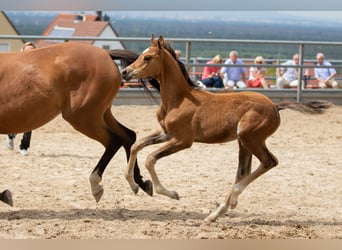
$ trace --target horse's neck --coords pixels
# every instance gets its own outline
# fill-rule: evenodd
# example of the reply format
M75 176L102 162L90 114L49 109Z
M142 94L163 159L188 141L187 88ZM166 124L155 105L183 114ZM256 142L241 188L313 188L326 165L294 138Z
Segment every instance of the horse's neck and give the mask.
M190 92L190 88L177 62L169 53L165 53L164 60L161 64L163 68L161 71L160 82L160 93L163 104L173 104L178 101L181 101L184 97L184 96Z

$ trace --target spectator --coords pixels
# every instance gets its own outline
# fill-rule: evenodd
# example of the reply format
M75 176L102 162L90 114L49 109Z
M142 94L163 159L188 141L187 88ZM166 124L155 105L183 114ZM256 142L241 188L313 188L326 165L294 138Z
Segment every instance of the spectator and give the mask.
M247 86L245 82L246 82L246 68L243 66L239 67L235 67L223 66L221 69L221 74L223 74L224 78L224 86L228 88L244 88ZM229 55L229 60L228 58L225 62L226 65L244 65L243 61L239 59L238 58L238 52L236 51L231 51Z
M260 87L267 89L268 87L267 80L266 82L265 76L266 68L264 67L259 66L255 67L251 67L250 70L249 78L248 83L248 87L257 88L262 88ZM265 62L263 57L261 56L259 56L255 58L254 63L257 64L264 64Z
M219 66L211 66L211 64L222 64L223 61L221 55L218 54L211 60L207 62L207 66L204 67L202 75L202 80L203 81L199 82L199 86L206 87L222 88L224 87L221 73L220 74L221 67Z
M181 55L181 50L174 50L175 54L177 59L180 59Z
M299 68L293 67L285 67L281 68L277 68L277 74L278 75L277 79L276 84L278 88L290 88L297 87L298 85L298 76ZM283 65L289 66L294 65L298 65L299 63L299 54L297 53L293 55L293 60L289 60L282 64Z
M25 156L28 155L28 148L30 147L30 143L32 131L29 131L24 133L22 138L21 143L19 147L20 148L19 152L23 155ZM7 145L8 149L13 150L14 148L14 139L16 136L16 134L8 134L7 137ZM37 47L35 43L31 42L28 42L24 44L20 51L26 51L34 49Z
M315 68L314 71L315 76L318 81L318 84L320 88L337 88L339 84L335 81L336 71L334 68ZM324 54L322 53L318 53L316 57L317 62L317 66L332 66L330 62L324 60Z

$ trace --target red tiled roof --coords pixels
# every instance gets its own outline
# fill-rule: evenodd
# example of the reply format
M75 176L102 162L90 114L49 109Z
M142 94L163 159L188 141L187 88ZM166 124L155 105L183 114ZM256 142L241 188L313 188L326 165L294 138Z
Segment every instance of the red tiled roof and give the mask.
M97 21L98 15L90 15L64 14L60 14L56 16L56 17L42 34L44 36L49 36L56 26L63 28L75 28L75 31L72 36L99 36L104 29L109 25L110 25L108 21ZM56 43L56 42L49 40L41 40L36 43L40 47ZM84 20L75 21L75 16L82 16ZM78 42L92 44L94 41L76 41Z

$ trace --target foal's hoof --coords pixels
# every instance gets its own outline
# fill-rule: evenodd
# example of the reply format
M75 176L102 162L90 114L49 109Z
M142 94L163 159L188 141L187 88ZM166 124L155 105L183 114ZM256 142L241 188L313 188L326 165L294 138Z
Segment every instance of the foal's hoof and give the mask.
M236 202L232 203L229 204L231 209L235 209L238 204L237 200Z
M93 195L93 196L98 204L98 202L99 202L104 192L104 190L102 186L99 186L95 191L94 189L92 193Z
M11 193L9 190L4 190L6 191L3 191L1 195L0 200L7 204L11 206L13 206L12 194Z
M177 200L181 199L180 198L177 192L173 191L172 190L170 198Z
M216 221L216 217L212 215L207 216L204 220L204 223L208 225L211 224L211 223Z
M151 181L149 180L148 180L144 182L144 186L142 187L144 192L146 192L148 195L153 196L153 185Z

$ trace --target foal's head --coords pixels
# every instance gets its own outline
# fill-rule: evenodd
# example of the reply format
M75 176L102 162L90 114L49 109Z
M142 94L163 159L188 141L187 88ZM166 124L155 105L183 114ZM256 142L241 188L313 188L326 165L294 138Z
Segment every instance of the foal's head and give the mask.
M160 49L164 47L164 41L161 36L157 42L152 35L150 40L151 46L143 51L141 55L137 58L135 62L128 66L122 71L122 75L125 80L129 80L135 78L158 77L160 73L160 69L162 65L160 62L160 53L163 51Z
M170 45L165 43L164 38L160 35L158 40L154 39L153 33L150 40L151 46L144 51L136 60L136 61L127 67L122 71L122 76L125 80L129 80L135 78L144 78L151 77L158 78L164 65L162 61L163 56L168 53L174 58L170 60L174 60L177 62L178 66L181 70L189 85L195 86L191 80L186 70L184 65L177 57L175 52Z

